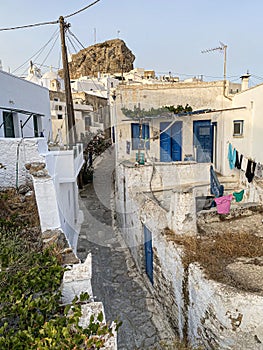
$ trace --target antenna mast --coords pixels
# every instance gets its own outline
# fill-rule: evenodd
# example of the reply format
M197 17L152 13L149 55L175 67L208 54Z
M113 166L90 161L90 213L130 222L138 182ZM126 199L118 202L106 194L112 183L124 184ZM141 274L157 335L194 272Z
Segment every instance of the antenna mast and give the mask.
M227 56L226 55L227 45L223 44L225 43L220 42L220 46L215 48L203 50L202 49L201 53L207 53L215 51L223 51L224 53L224 82L223 93L225 97L227 97L226 94L226 60Z

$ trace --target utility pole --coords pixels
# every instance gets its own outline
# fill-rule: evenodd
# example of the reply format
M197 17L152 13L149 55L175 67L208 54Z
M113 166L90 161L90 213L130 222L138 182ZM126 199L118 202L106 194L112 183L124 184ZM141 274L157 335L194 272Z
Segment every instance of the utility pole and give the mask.
M63 69L65 89L66 100L67 120L68 127L69 145L72 146L75 144L76 140L75 120L73 104L72 95L71 91L70 78L68 62L68 58L66 45L65 38L65 30L71 25L67 23L65 23L63 15L62 17L61 15L59 19L60 27L61 47L62 53Z

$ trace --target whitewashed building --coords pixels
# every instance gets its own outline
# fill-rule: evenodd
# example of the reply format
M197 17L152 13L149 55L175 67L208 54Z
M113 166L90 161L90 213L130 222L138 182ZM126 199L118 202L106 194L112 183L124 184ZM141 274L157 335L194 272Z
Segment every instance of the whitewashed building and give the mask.
M263 306L262 268L257 270L260 292L247 291L207 278L205 271L199 264L192 262L187 264L184 259L183 247L174 241L175 234L183 236L199 236L231 231L233 235L241 229L255 235L262 235L262 209L263 187L256 180L249 185L245 178L245 170L229 169L228 148L230 143L247 157L254 157L262 162L262 151L260 154L261 116L261 100L262 86L246 89L244 77L241 92L241 86L227 84L224 91L224 82L207 82L196 81L180 83L146 84L121 84L115 91L111 100L116 142L116 209L118 221L121 231L138 267L156 298L162 306L172 326L179 337L194 346L203 346L207 349L262 349L263 335L261 311ZM215 207L199 211L197 204L199 199L206 200L211 194L211 166L221 174L227 176L219 176L220 182L224 184L224 194L231 194L235 191L245 190L244 199L239 203L233 201L229 214L222 218ZM139 116L140 110L150 111L168 105L187 105L200 112L186 115L170 115L164 114L147 116L147 112L140 118L129 117L136 106ZM249 284L251 271L242 275L243 280ZM232 278L236 281L242 277L238 273ZM257 269L251 260L249 267ZM141 153L144 157L140 163Z
M0 136L1 152L0 161L1 165L0 174L0 188L13 187L18 188L22 185L33 182L37 203L42 231L58 229L63 231L71 247L76 251L78 235L82 218L78 203L78 193L77 178L83 164L83 147L81 143L74 146L71 150L55 151L49 151L47 142L52 134L50 111L49 89L4 72L0 70L0 86L1 90L0 103Z
M0 99L0 137L14 138L25 137L34 137L45 136L47 139L52 137L52 128L49 103L49 93L48 89L12 75L4 71L0 71L0 88L1 92Z

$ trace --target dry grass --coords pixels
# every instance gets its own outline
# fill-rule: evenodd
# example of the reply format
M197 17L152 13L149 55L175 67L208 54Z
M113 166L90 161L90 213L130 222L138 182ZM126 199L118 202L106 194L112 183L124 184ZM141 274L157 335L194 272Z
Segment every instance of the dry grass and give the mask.
M39 220L38 212L35 197L33 193L31 196L24 196L17 193L15 189L11 188L0 192L0 217L2 221L11 222L19 226L26 227L24 226L33 227L37 227L40 225Z
M263 257L263 238L246 232L237 232L239 233L225 232L218 236L212 237L207 236L202 238L190 236L185 236L177 235L172 231L166 228L164 232L167 238L175 243L184 247L184 253L183 262L186 266L193 262L198 262L204 269L207 277L224 283L236 284L226 272L226 266L236 260L237 258L244 257L250 258Z

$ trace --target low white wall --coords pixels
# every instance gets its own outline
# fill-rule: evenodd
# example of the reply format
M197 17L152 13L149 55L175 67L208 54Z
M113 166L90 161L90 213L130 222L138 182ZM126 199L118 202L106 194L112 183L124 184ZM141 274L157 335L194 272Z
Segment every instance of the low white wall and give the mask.
M263 321L262 317L263 303L263 297L252 293L242 292L230 287L211 280L207 280L199 266L195 264L191 264L189 268L189 295L188 318L188 336L191 344L194 345L202 344L207 349L238 350L244 349L249 350L262 350L263 338Z
M47 176L43 177L37 177L33 176L33 180L34 188L38 210L41 228L42 233L47 230L61 229L61 224L60 220L57 200L56 193L53 181L52 181L51 177Z
M210 183L210 163L183 162L165 163L154 163L154 167L152 164L146 164L142 166L136 167L131 163L126 162L124 163L120 163L117 167L117 172L123 174L126 178L127 186L136 190L142 189L145 191L150 190L150 185L153 190L158 190L170 188L181 185L190 184Z
M43 138L26 139L6 138L0 138L0 150L1 148L0 163L2 164L0 170L0 187L15 187L24 184L31 179L24 165L31 162L44 162L44 156L39 154L39 145L42 150Z

